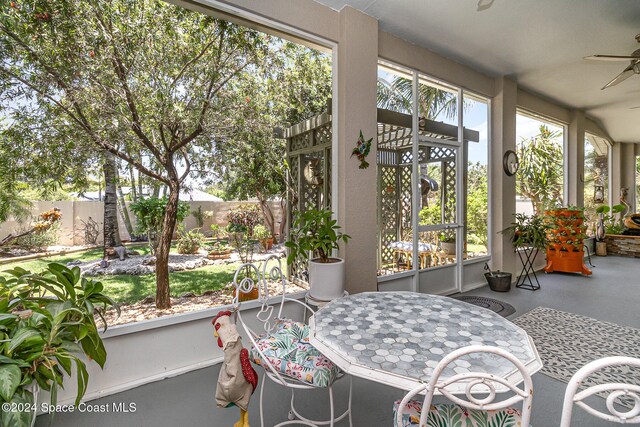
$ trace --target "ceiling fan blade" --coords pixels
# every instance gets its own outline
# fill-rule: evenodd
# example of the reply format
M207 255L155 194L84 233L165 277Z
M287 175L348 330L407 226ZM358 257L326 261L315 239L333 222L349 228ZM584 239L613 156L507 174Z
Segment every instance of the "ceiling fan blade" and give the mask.
M631 107L628 109L632 110L636 109L640 109L640 104L639 106Z
M602 90L606 89L610 87L618 84L635 74L632 67L629 67L626 69L618 75L603 87Z
M495 0L479 0L477 6L477 11L483 11L489 9L493 4Z
M582 59L589 60L614 61L623 61L636 60L640 60L640 57L636 56L613 55L590 55L592 56L587 56Z

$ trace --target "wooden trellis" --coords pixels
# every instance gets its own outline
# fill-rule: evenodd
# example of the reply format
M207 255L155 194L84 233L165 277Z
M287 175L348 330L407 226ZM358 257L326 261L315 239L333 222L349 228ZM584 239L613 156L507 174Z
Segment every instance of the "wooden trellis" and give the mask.
M331 208L331 158L332 126L330 114L325 113L300 123L284 131L284 136L287 140L287 159L289 166L289 183L290 189L288 199L288 224L292 223L294 213L298 211L304 212L311 209ZM291 266L289 273L291 276L306 279L305 274L308 265L303 260L299 260Z
M410 239L411 227L412 192L412 119L410 115L378 109L377 160L378 213L378 268L393 261L393 250L389 248L392 242ZM290 169L289 218L290 225L294 212L317 208L331 208L331 158L332 124L330 113L324 113L284 130L284 136L287 140L287 158ZM421 147L419 151L420 164L440 163L442 171L440 185L443 222L455 222L455 210L456 166L454 149L443 147ZM445 140L458 140L457 126L421 119L420 124L420 135ZM294 276L304 277L306 265L298 261L289 272ZM464 129L464 141L479 141L479 132Z

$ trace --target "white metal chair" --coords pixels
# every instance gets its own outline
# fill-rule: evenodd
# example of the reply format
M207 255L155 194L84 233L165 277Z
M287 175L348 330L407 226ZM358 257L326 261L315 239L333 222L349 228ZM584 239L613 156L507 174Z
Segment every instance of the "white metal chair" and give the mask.
M574 404L579 406L590 414L605 420L622 424L640 424L640 385L621 383L608 383L591 386L578 393L578 389L591 374L606 367L624 365L640 368L640 359L636 358L620 356L612 356L599 359L589 363L577 371L572 377L568 384L565 394L560 427L570 427ZM600 411L582 401L586 398L600 392L609 393L605 400L608 413ZM635 405L629 411L620 411L615 408L614 403L616 399L622 397L629 397Z
M348 416L352 426L351 409L352 386L350 377L348 406L345 412L336 417L334 406L333 382L344 375L337 367L308 343L308 326L301 322L296 322L283 317L283 311L286 303L300 304L304 309L313 314L313 309L302 301L287 297L286 292L286 280L282 271L280 258L273 254L264 261L261 271L256 265L248 263L239 267L234 276L234 284L236 291L233 304L236 315L252 345L251 358L253 362L263 367L265 376L260 387L260 415L262 427L264 427L264 415L263 402L264 386L267 378L280 385L291 389L291 408L289 412L288 420L275 425L274 427L297 424L307 425L314 427L326 425L331 426ZM295 391L315 389L320 387L327 388L329 393L330 416L328 420L317 421L303 417L295 408ZM253 324L261 324L263 331L257 334L242 317L240 295L252 292L257 287L260 307ZM282 294L277 303L277 312L273 313L275 306L269 304L268 281L280 281L282 285ZM256 278L245 277L238 281L241 273L249 271Z
M523 364L514 356L503 349L491 346L473 345L456 350L445 357L436 367L429 382L413 389L400 401L394 403L394 427L407 427L412 425L429 426L472 425L465 422L466 418L480 425L493 425L492 420L498 425L516 425L524 427L529 425L533 392L531 378ZM450 365L454 364L455 373L459 367L468 366L463 363L455 364L456 360L473 353L491 353L507 360L519 370L524 381L523 389L519 388L500 377L482 372L462 372L440 381L441 373ZM447 388L456 383L466 383L465 391L466 400L451 393ZM496 401L496 388L502 389L506 388L515 394L511 397ZM432 400L436 391L448 398L452 403L432 405ZM412 400L416 394L426 393L423 402ZM522 412L512 407L522 401ZM475 395L487 395L481 398ZM505 422L513 419L513 423Z

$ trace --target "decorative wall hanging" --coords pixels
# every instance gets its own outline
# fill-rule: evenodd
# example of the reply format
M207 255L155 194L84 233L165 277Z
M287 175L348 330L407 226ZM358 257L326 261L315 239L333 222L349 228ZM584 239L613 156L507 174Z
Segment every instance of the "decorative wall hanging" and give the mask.
M356 148L353 149L351 157L356 156L360 162L359 169L365 169L369 167L369 163L366 161L366 157L367 157L370 151L371 145L373 138L368 139L370 140L365 141L362 131L360 130L359 138L356 143Z

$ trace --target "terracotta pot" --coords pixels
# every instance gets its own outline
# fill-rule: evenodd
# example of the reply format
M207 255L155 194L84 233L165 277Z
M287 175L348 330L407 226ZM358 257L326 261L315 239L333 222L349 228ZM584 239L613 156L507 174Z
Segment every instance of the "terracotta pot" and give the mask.
M240 292L238 298L238 299L241 302L254 300L259 298L259 291L258 287L254 287L250 292L246 293Z

